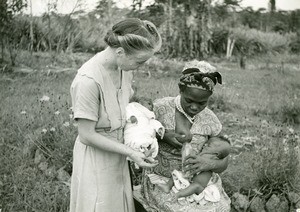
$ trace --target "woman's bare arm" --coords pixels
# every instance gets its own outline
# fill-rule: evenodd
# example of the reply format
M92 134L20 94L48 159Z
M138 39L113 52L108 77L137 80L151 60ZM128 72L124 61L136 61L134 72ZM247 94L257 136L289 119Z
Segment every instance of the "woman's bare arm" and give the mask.
M222 159L213 159L208 157L204 157L200 155L194 156L196 155L192 155L188 156L184 164L185 168L184 169L185 172L190 170L191 174L195 174L200 172L203 171L212 171L218 173L220 173L227 169L228 163L228 155L226 158Z
M129 157L140 166L143 167L153 167L157 165L157 163L148 163L144 161L148 159L143 153L136 151L129 147L121 143L117 142L114 141L96 132L95 129L96 122L94 121L89 120L85 119L78 119L78 128L80 140L83 144L99 149L124 155Z

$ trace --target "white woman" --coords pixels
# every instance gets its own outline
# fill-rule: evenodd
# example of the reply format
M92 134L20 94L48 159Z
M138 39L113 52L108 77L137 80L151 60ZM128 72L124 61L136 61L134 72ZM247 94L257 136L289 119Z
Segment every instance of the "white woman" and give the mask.
M73 153L73 170L71 182L71 189L70 212L109 212L113 211L124 212L131 212L135 211L133 201L128 165L126 158L128 157L141 167L153 167L158 164L149 162L144 154L134 150L124 144L123 137L123 128L126 122L125 113L125 109L133 92L131 87L132 75L131 71L137 68L146 62L154 53L160 49L161 43L161 38L156 28L151 22L138 19L126 19L113 26L104 39L107 45L106 49L98 53L84 64L79 70L71 86L72 105L75 119L78 123L78 136L75 142Z

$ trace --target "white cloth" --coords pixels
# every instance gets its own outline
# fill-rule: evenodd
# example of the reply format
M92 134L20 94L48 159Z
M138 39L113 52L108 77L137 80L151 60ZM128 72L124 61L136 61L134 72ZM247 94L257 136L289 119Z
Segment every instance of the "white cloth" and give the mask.
M204 190L199 194L194 194L190 196L186 197L185 197L187 201L192 202L196 201L195 202L201 205L205 205L208 202L216 202L220 201L221 197L218 187L212 182L212 178L211 178ZM173 185L172 190L176 193L181 190L187 188L190 184L190 182L185 178L183 173L181 171L175 170L172 172L172 176L174 183L174 187Z
M149 110L145 107L138 103L132 102L127 105L126 110L126 119L127 121L125 127L124 134L124 138L125 144L138 151L144 152L147 150L153 151L150 157L155 158L158 153L158 145L156 136L156 132L159 133L162 138L165 130L159 121L155 120L155 116L153 112ZM130 118L132 116L136 117L138 123L131 123Z

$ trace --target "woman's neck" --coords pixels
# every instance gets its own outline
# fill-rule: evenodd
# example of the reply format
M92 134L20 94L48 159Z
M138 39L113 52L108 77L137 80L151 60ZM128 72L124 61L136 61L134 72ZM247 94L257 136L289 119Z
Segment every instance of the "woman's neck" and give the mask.
M101 61L100 61L102 65L106 70L115 72L118 71L118 68L116 60L116 54L113 48L109 47L106 48L106 49L101 52L100 51L101 57Z

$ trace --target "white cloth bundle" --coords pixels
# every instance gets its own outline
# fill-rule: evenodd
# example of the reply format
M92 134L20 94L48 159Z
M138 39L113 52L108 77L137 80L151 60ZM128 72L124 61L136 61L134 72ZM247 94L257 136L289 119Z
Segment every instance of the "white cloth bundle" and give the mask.
M126 108L126 118L127 122L125 126L124 135L125 144L138 151L145 152L153 152L149 156L153 158L157 156L158 152L158 145L156 136L156 132L162 137L163 137L165 129L159 121L155 120L155 114L142 105L135 102L133 102L128 104ZM133 115L137 121L136 123L131 123L130 119Z

